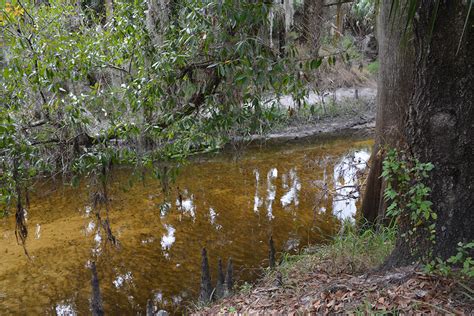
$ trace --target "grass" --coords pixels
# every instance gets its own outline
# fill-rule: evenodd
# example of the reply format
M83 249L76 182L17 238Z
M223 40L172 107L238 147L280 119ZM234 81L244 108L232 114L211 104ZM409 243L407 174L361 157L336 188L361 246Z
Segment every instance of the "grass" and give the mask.
M376 75L378 73L380 66L380 64L378 60L372 62L367 65L367 69L369 73L373 74L371 75Z
M299 109L295 109L289 116L290 111L286 109L280 109L282 117L286 115L286 119L282 119L274 126L276 127L295 126L293 125L312 123L318 120L330 119L333 118L347 116L352 116L358 114L366 113L370 106L366 101L360 100L344 99L334 102L332 97L328 97L324 106L320 103L303 106Z
M328 244L313 246L305 249L303 253L298 255L290 255L284 254L282 257L282 263L279 268L280 272L284 274L290 269L301 269L309 271L315 268L315 266L323 266L326 271L333 274L344 273L355 274L364 272L377 267L383 263L394 247L396 232L395 228L382 227L375 231L370 229L362 232L358 231L354 224L346 221L342 226L340 231Z
M396 228L381 227L376 231L370 229L362 232L358 232L354 225L350 223L345 223L340 233L334 238L333 242L316 251L316 253L322 259L329 259L337 267L348 268L352 271L344 271L352 273L359 273L379 266L391 252L394 246L396 235Z

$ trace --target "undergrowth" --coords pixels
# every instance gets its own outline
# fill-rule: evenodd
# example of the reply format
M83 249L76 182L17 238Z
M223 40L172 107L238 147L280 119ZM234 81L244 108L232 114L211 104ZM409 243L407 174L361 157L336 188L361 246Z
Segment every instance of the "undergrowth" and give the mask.
M326 272L334 274L343 273L348 273L352 274L361 273L377 267L383 263L385 259L391 252L395 244L396 232L396 228L392 227L382 227L377 230L368 229L360 232L352 222L345 222L340 231L332 240L326 244L314 246L305 249L301 254L295 255L284 254L278 269L284 276L290 269L301 269L307 271L313 270L317 267L324 269Z

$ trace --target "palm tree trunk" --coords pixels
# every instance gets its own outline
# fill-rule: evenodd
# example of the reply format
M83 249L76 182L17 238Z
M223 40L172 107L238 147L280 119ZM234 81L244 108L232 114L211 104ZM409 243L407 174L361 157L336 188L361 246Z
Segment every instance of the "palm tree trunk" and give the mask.
M384 152L386 147L403 147L404 140L403 133L405 119L407 115L408 104L413 91L414 49L412 41L408 40L402 44L403 28L399 27L393 27L393 25L405 25L407 16L391 17L391 1L381 1L377 33L379 46L380 71L378 75L377 109L376 120L376 137L371 159L371 166L363 199L362 208L363 219L370 224L376 223L377 219L383 221L385 210L385 205L383 197L384 184L380 176L382 172L382 162L385 156ZM405 5L406 1L402 1L401 6Z

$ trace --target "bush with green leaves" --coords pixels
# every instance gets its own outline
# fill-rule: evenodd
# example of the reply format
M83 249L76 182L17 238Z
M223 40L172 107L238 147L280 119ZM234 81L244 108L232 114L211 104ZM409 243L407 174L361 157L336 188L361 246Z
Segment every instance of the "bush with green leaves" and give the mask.
M367 65L367 70L373 75L374 75L378 74L380 66L380 62L376 60L377 61L372 62Z
M386 158L383 162L383 167L382 176L387 183L384 193L384 198L389 202L386 214L391 217L397 217L403 214L405 210L409 210L409 216L413 224L419 225L421 221L437 220L437 215L431 208L432 203L429 200L430 188L425 185L423 181L428 177L428 173L435 167L430 163L422 163L418 160L414 158L408 159L404 154L392 149L387 152Z
M429 242L436 243L436 222L438 215L431 209L432 203L429 199L430 189L424 182L428 177L430 171L435 167L430 163L422 163L415 158L410 158L403 152L399 152L392 149L387 152L386 158L383 162L383 169L382 176L386 182L386 187L384 193L384 197L388 204L386 214L397 222L406 218L410 226L408 233L401 236L405 241L414 243L413 251L426 251L426 249L418 249L422 247L419 240L412 240L411 237L417 229L424 229ZM472 257L472 253L474 249L474 242L464 243L458 243L457 254L451 257L445 261L439 258L425 263L425 270L428 272L435 272L445 275L451 274L456 266L462 268L457 270L461 276L470 278L474 277L474 261Z
M436 223L437 215L431 207L432 203L429 199L431 190L425 183L430 171L435 167L430 163L422 163L418 159L409 156L404 152L391 149L387 151L385 160L383 162L382 176L386 183L384 194L384 198L387 203L386 216L392 219L392 223L397 224L401 222L410 228L400 236L407 242L413 244L412 251L422 253L428 250L419 241L414 239L415 232L420 229L426 231L426 237L430 243L435 243L436 231Z
M425 265L425 271L428 273L437 273L446 276L456 274L463 278L474 278L474 260L471 255L474 250L474 241L467 243L458 243L457 251L456 255L452 256L445 261L438 258L435 260L433 260Z

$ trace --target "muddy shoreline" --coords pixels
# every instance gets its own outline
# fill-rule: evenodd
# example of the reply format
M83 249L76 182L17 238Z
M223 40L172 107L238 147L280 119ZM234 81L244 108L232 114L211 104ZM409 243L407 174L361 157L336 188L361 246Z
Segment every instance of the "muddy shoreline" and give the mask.
M307 140L325 135L332 136L351 136L349 135L365 136L369 137L373 135L375 126L375 113L364 113L363 115L359 115L352 117L339 117L324 119L311 124L307 124L296 126L289 126L280 130L263 135L255 135L251 137L251 141L258 143L264 142L267 143L276 143L301 140Z
M327 137L353 136L358 137L373 137L375 130L375 116L376 88L370 87L364 88L341 88L334 91L334 96L337 96L336 110L343 112L331 116L319 117L303 120L294 119L289 121L286 125L280 126L267 133L253 135L247 138L235 138L231 140L230 144L234 143L247 142L253 144L277 144L298 141L310 141L316 138ZM281 101L280 105L284 110L295 109L296 105L288 97L284 97ZM321 97L309 94L308 101L315 102L316 106L321 106ZM350 109L351 105L359 103L359 108L355 109ZM361 91L357 93L354 91Z

